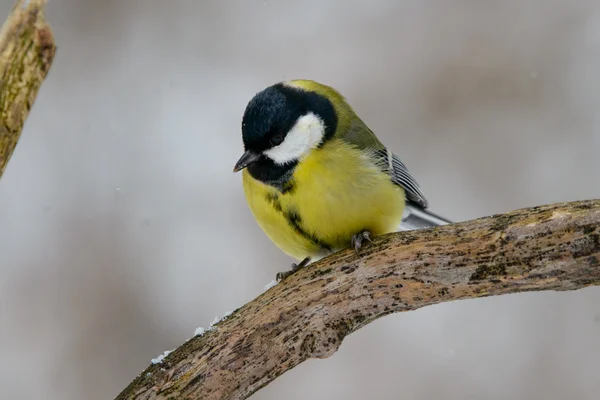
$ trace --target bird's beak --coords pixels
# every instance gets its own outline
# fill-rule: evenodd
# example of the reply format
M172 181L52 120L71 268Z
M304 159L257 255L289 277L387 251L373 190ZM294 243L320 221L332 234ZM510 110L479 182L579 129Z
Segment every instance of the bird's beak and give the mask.
M249 165L257 161L261 156L261 154L259 153L254 152L250 150L248 150L244 152L244 153L237 162L233 170L233 172L237 172L245 168Z

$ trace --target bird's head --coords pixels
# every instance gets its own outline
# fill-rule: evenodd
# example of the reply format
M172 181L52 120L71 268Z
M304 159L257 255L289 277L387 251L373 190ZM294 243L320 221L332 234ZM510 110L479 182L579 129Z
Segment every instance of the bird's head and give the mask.
M328 91L318 90L319 87L328 88L313 81L293 81L289 83L279 83L269 87L256 94L247 105L242 121L242 133L245 152L235 165L234 173L247 167L249 172L256 178L266 181L290 170L303 157L320 146L335 134L338 118L333 104L327 95Z

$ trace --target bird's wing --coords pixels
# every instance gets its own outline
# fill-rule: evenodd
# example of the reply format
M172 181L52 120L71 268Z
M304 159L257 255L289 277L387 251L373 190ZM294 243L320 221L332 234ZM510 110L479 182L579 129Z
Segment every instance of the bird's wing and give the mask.
M403 162L395 155L384 146L370 129L361 121L352 124L344 135L339 135L340 139L353 144L373 158L378 166L391 177L392 182L402 187L405 191L407 199L416 204L424 209L428 207L428 202L415 179L412 176Z
M407 199L412 202L425 209L429 205L420 187L413 176L409 172L407 168L401 160L388 149L385 148L375 151L373 155L376 159L377 164L387 173L391 176L392 182L399 185L405 189Z

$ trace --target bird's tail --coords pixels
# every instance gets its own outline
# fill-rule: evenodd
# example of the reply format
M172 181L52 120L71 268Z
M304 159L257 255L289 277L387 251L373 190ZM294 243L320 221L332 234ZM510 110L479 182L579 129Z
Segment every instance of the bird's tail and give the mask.
M402 221L398 230L405 231L419 229L449 224L453 222L447 219L410 202L407 202L403 215Z

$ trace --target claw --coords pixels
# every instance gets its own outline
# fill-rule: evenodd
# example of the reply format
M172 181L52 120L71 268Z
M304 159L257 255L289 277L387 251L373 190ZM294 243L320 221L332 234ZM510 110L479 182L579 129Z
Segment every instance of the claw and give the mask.
M294 271L294 272L304 267L310 262L311 258L309 257L305 257L301 262L297 264L293 263L292 266L292 271Z
M287 270L289 271L278 272L276 275L276 281L279 282L291 275L294 272L291 270Z
M359 251L362 246L364 240L366 240L372 243L374 243L372 239L371 238L371 233L368 231L362 231L352 237L351 242L352 247L354 247L356 254L359 254Z
M359 250L362 246L362 235L359 234L359 235L354 236L352 239L352 246L353 246L356 253L357 255L359 252Z
M309 263L311 259L310 257L306 257L299 263L298 264L294 263L292 264L291 269L286 271L280 272L276 274L276 281L279 282L291 275L295 272L303 268Z

